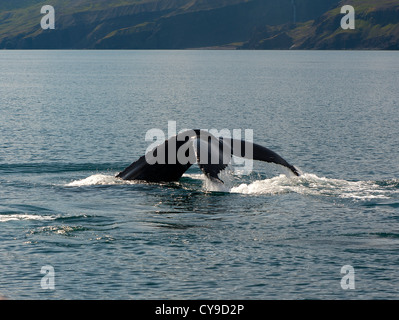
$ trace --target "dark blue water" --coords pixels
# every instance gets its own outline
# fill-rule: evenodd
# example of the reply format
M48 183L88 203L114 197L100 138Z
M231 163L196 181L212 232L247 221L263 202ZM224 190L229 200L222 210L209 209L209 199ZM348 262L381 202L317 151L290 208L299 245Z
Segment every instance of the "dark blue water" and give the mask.
M399 52L291 52L206 51L2 51L0 57L0 294L12 299L342 299L398 299L399 277ZM284 171L273 165L258 162L250 175L228 174L224 188L219 189L205 180L194 165L177 184L139 184L120 181L113 176L143 154L148 146L145 135L149 129L158 128L167 132L169 121L175 121L178 131L185 128L222 129L253 129L254 141L279 153L303 172L301 177L286 176ZM355 289L343 289L341 269L345 264L354 267ZM42 266L51 266L54 271L54 288L42 288Z

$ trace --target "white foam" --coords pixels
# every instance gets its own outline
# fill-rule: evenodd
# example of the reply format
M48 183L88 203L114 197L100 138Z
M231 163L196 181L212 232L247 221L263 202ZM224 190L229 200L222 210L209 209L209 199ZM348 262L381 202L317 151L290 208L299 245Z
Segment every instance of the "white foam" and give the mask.
M225 192L258 195L273 195L291 193L296 193L304 195L328 196L347 199L360 200L385 199L390 199L393 191L383 187L372 181L350 181L323 177L319 177L315 174L305 173L298 177L284 174L268 179L254 181L248 184L244 183L238 185L234 185L238 178L235 174L234 176L230 170L224 170L219 175L220 179L224 181L224 184L212 181L203 174L191 173L182 175L193 179L203 181L203 190L206 192ZM97 185L110 185L135 184L140 182L124 180L117 178L113 175L95 174L84 179L72 181L64 186L70 187L77 187Z
M205 180L205 178L204 174L200 173L196 174L198 173L185 173L181 176L184 177L188 177L192 179L199 180Z
M274 194L285 193L295 191L294 185L289 183L288 179L285 175L281 175L270 179L261 180L257 180L249 184L241 184L238 186L231 188L230 192L234 193L251 194Z
M138 182L132 181L119 179L112 175L96 174L94 174L84 179L72 181L64 186L71 187L80 187L84 186L101 185L111 185L130 184L134 184Z
M249 184L244 184L231 188L230 192L234 193L251 194L268 194L270 195L295 192L293 193L308 195L317 195L332 196L342 198L348 198L361 200L376 199L389 199L388 195L389 191L371 181L349 181L337 179L332 179L324 177L319 177L316 175L307 173L297 177L289 177L282 175L269 179L255 181Z
M0 222L16 221L25 220L53 220L57 218L54 216L43 216L39 215L23 214L7 214L3 215L0 215Z

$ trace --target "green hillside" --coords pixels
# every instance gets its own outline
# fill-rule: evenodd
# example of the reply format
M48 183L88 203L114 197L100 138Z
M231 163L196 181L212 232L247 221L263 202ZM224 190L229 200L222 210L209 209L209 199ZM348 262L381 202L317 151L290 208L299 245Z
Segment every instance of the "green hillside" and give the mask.
M0 42L6 38L12 39L15 37L18 39L27 39L34 37L43 32L40 27L40 21L43 15L39 12L42 6L49 4L48 0L2 0L0 3ZM139 5L152 0L115 0L111 1L103 0L92 1L88 0L76 0L72 1L56 0L52 0L51 5L55 8L56 16L57 30L63 30L69 27L84 27L91 14L93 21L96 20L96 14L103 11L128 5ZM87 17L82 25L79 19L79 15L86 15ZM13 43L17 39L9 40Z
M40 8L51 2L40 0L1 0L0 5L0 48L13 49L159 49L212 48L271 49L397 49L399 40L399 0L308 0L99 0L95 1L83 0L64 1L60 0L52 0L56 15L56 30L42 30L40 26L41 15ZM356 11L356 30L341 30L340 25L341 18L340 9L343 4L353 5Z
M335 7L328 11L316 19L293 25L282 25L274 27L266 26L257 29L243 46L243 48L252 49L388 49L399 49L399 0L346 0L341 2ZM343 5L352 5L355 10L355 30L343 30L340 25L341 20L344 15L339 12Z
M328 12L314 22L300 37L305 41L298 43L298 47L303 48L326 49L342 48L345 49L360 49L364 48L373 49L399 49L399 1L395 0L381 0L377 1L365 0L354 0L350 1L345 1L345 4L350 4L356 9L356 24L354 30L344 30L339 27L342 15L337 8Z

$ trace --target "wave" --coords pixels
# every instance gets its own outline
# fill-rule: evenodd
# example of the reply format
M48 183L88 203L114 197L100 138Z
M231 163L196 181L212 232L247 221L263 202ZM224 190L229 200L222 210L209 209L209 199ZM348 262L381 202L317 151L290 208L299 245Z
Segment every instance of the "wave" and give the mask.
M269 179L260 179L246 183L241 183L237 185L236 178L226 174L222 179L226 184L215 183L205 178L203 185L206 191L228 192L230 193L250 195L275 195L293 193L304 195L331 197L356 201L390 200L399 198L399 181L395 179L382 181L349 181L341 179L335 179L323 177L318 177L317 175L309 173L304 173L298 177L283 174Z
M95 218L97 221L101 218L84 214L76 214L72 215L64 214L43 214L21 213L0 213L0 222L19 221L54 221L67 223L76 222L80 222L84 219L90 218L91 219Z
M392 188L395 184L388 183L384 186L377 182L373 181L350 181L339 179L334 179L323 177L319 177L314 174L306 173L298 177L288 177L284 175L280 175L274 178L254 181L249 184L241 184L230 189L231 193L252 194L264 194L271 195L289 193L296 193L304 195L315 195L326 196L358 200L389 199L395 194L399 193L396 187Z
M40 215L24 214L1 214L0 217L0 223L3 222L15 221L28 220L41 220L39 221L48 220L54 220L58 218L55 216Z
M224 184L214 182L206 178L203 174L189 173L184 174L181 184L186 190L191 181L202 181L202 190L206 192L222 192L238 194L255 195L274 195L292 193L304 195L322 196L356 200L391 199L399 194L399 183L397 180L381 181L351 181L322 177L309 173L305 173L298 177L288 176L283 174L269 179L264 179L252 181L248 183L241 183L237 182L241 177L234 176L229 172L222 172L220 177L224 182ZM142 184L137 181L120 180L113 175L101 174L95 174L80 180L76 180L66 184L65 187L77 187L101 185L123 185ZM197 183L191 187L197 189Z
M130 180L123 180L118 178L114 175L104 174L95 174L83 179L75 180L64 185L66 187L80 187L102 185L126 185L143 184L143 182ZM186 174L181 177L189 179L184 179L181 181L199 180L203 182L205 191L218 191L229 192L229 188L226 183L224 185L219 183L215 183L206 178L203 174ZM226 178L221 178L228 180L230 176L226 173L221 173L226 175Z

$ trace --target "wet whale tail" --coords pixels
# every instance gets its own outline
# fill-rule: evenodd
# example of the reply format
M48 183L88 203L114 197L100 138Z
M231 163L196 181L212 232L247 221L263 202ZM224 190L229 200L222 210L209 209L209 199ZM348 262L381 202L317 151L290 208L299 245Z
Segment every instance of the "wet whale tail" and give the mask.
M216 181L223 182L217 175L226 168L230 162L232 155L239 157L255 160L278 164L290 169L294 175L299 176L298 170L276 153L269 149L257 144L248 141L226 138L218 138L206 131L198 129L188 130L170 138L142 156L116 176L124 180L140 180L148 182L167 182L178 181L185 172L196 162L204 174L210 179Z

